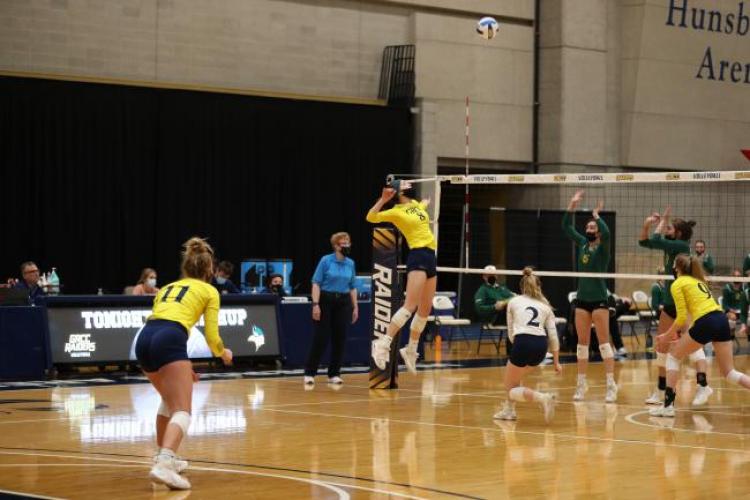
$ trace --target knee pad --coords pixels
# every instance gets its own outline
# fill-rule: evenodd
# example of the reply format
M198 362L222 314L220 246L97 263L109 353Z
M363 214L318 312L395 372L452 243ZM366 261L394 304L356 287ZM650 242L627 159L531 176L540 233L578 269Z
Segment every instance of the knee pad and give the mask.
M182 430L183 436L187 435L187 432L191 422L191 417L190 413L183 411L177 411L172 414L170 419L169 424L173 424L178 426Z
M680 365L680 361L675 357L671 354L666 355L666 369L669 371L679 371Z
M510 390L509 393L509 398L514 401L520 402L524 402L525 401L524 394L525 390L524 387L520 386L519 387L515 387Z
M667 354L665 353L661 353L657 352L656 359L656 366L660 368L664 368L666 366Z
M702 347L689 355L689 359L691 363L695 363L698 361L702 360L706 360L706 356L704 351Z
M586 360L586 362L589 358L589 346L587 345L577 344L576 355L578 360Z
M599 348L601 356L603 360L609 359L614 357L614 352L610 344L608 343L603 343L605 344L600 344Z
M413 319L411 325L411 330L421 334L425 327L427 322L427 318L423 317L418 314L416 314Z
M731 383L735 385L739 385L740 381L744 375L744 373L740 372L735 369L732 369L726 376L726 380Z
M158 408L157 414L168 418L171 417L171 413L169 409L163 400L162 400Z
M400 329L408 322L412 315L406 308L402 307L392 316L391 323L395 325Z

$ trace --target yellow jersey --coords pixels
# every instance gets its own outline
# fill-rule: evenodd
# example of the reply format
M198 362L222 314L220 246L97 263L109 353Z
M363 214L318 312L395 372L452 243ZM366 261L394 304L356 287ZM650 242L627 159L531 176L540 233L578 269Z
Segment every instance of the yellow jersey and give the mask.
M182 324L189 333L203 314L205 326L205 338L213 354L218 357L224 352L224 346L218 330L218 316L220 305L220 296L215 287L204 281L192 278L185 278L166 285L158 292L154 299L153 311L149 319L169 320Z
M722 310L713 297L706 283L688 275L683 275L673 282L670 289L676 308L677 316L675 320L676 324L680 325L686 322L688 313L692 318L693 322L711 312Z
M420 248L424 247L436 250L437 246L436 242L430 227L429 215L426 209L426 204L412 199L409 203L403 204L399 204L388 210L377 212L368 212L366 220L372 223L389 222L394 224L405 237L410 248Z

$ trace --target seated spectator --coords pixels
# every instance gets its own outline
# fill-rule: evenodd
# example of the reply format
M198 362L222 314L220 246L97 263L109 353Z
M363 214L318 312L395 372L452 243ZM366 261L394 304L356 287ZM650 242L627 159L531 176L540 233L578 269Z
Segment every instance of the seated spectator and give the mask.
M739 321L742 329L741 334L746 334L747 325L748 303L748 295L742 286L742 282L733 282L725 285L722 291L722 307L726 315L729 322L731 331L734 332L737 322ZM740 269L734 269L732 276L740 278L742 275Z
M715 264L713 259L711 255L706 252L706 246L705 241L701 240L697 240L695 243L695 256L702 262L705 273L709 274L713 273L715 268Z
M506 307L508 303L516 294L510 291L505 285L497 283L497 277L493 274L483 274L482 278L484 282L475 293L474 300L475 311L479 322L485 324L502 325L506 324ZM483 270L490 271L494 271L497 269L492 265L486 265Z
M652 310L658 317L660 313L664 308L664 299L667 292L664 280L658 280L651 286L651 299L650 306ZM656 271L658 275L663 275L665 272L665 268L659 267Z
M211 282L212 285L218 290L220 294L237 294L241 292L230 279L234 271L234 267L232 263L228 261L222 261L215 266L215 275Z
M160 289L156 286L157 280L157 274L155 270L151 268L144 268L136 285L132 291L132 295L156 295Z
M280 274L271 274L269 278L268 287L270 292L277 295L282 298L286 296L284 288L283 276Z
M632 301L625 297L621 297L608 291L608 304L610 312L610 334L618 356L627 356L628 352L624 345L620 331L618 319L623 315L630 314L632 306Z
M39 286L40 274L38 266L33 261L28 261L20 264L21 280L9 280L9 284L11 284L16 288L23 289L28 291L29 299L29 303L34 304L39 297L47 296L46 295L45 291Z

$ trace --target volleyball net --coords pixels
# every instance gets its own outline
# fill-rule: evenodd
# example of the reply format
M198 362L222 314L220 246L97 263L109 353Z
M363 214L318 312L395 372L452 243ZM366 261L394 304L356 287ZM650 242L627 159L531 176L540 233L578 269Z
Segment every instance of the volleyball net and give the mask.
M498 269L492 273L505 278L510 286L515 286L524 267L531 265L560 298L569 296L563 290L574 291L580 278L606 278L609 290L620 296L631 297L635 291L649 291L655 282L672 279L671 269L665 269L664 251L646 248L639 244L646 218L653 213L663 216L670 211L669 225L679 219L695 222L688 245L690 254L704 262L704 270L717 299L727 284L747 288L750 281L750 171L714 172L598 173L555 174L459 175L410 180L416 188L416 197L431 197L430 211L439 244L438 269L444 277L438 289L453 289L463 283L465 302L480 282L478 276L487 273L482 267L490 263ZM599 201L603 202L601 216L610 229L610 262L605 273L582 273L577 271L578 246L563 233L562 218L573 195L580 190L584 191L583 199L571 215L573 226L581 235ZM451 190L452 207L446 206L442 194ZM669 238L669 226L665 223L661 228L664 238ZM658 224L652 224L647 231L649 238L657 230ZM468 186L470 197L458 195ZM467 218L463 201L471 203ZM444 276L456 273L458 278Z

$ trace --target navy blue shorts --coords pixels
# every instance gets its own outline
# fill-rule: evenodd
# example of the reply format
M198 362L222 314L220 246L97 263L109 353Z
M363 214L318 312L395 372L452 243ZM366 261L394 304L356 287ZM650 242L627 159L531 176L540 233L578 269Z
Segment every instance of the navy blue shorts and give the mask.
M704 345L713 341L718 342L731 341L731 335L728 320L722 312L718 311L714 311L703 316L695 321L689 332L690 337L697 342Z
M663 312L669 316L672 320L676 319L677 316L676 307L674 304L664 304L663 307Z
M434 250L424 247L416 248L410 250L406 263L407 273L411 271L417 270L426 272L427 278L431 278L437 276L436 263L436 255Z
M584 301L576 299L575 306L577 309L581 309L591 313L598 309L609 309L608 305L607 300L592 302Z
M520 367L533 366L537 366L545 359L548 348L548 341L546 336L542 336L526 334L516 334L512 342L512 347L510 355L510 362L514 365Z
M187 349L188 334L183 326L179 323L167 320L149 320L139 333L135 348L136 357L144 372L157 372L162 366L175 361L188 360Z

